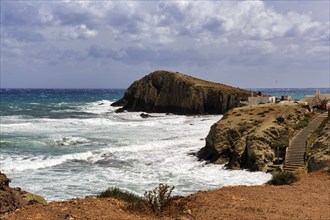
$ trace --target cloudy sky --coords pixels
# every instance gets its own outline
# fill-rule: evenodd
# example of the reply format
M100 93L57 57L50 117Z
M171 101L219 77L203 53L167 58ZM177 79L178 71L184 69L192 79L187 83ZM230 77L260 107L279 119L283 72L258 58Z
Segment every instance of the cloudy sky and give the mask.
M330 4L328 0L294 1L139 1L59 1L1 0L1 87L18 88L126 88L135 80L157 69L163 69L182 72L196 77L244 88L269 87L330 87L330 60L329 56L330 22L329 13Z

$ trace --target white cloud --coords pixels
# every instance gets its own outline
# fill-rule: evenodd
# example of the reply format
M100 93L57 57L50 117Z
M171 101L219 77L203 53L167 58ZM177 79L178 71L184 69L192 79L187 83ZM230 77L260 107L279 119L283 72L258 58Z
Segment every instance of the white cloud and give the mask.
M92 38L96 36L98 32L96 30L92 30L88 28L87 27L85 24L81 24L73 27L67 27L63 28L59 34L60 37L66 39L85 39Z
M54 1L48 2L36 1L1 1L2 11L2 47L6 48L3 56L16 56L28 65L30 59L36 58L40 62L49 63L49 59L54 63L60 64L64 57L73 63L87 60L96 65L108 65L108 60L126 69L141 64L148 66L165 68L180 66L189 70L194 65L196 69L208 66L217 70L227 68L229 72L233 70L234 66L241 71L246 71L245 65L258 67L263 65L270 69L275 69L279 66L289 66L296 61L303 66L312 63L307 61L322 60L322 66L328 66L329 42L330 38L329 21L315 20L312 13L307 13L290 9L283 12L277 8L271 7L267 1L88 1ZM51 50L57 48L50 56L37 56ZM79 56L80 51L86 52Z

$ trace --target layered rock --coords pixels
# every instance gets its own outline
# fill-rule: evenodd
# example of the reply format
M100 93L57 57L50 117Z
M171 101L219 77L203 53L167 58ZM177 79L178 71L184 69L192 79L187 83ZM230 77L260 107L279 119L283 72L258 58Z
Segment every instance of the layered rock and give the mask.
M311 171L325 170L329 171L330 169L330 121L328 121L321 133L315 142L312 146L310 150L311 155L308 161L308 169Z
M251 93L251 92L237 88L221 84L210 82L195 78L182 74L161 70L163 71L156 71L135 82L127 89L123 98L112 104L112 106L123 106L118 111L126 110L131 111L159 112L181 114L223 114L228 110L238 106L241 100L246 100Z
M11 180L6 177L6 175L0 172L0 214L13 211L26 205L39 203L43 204L47 203L45 199L43 197L24 191L23 191L19 188L11 188L9 185L10 181Z
M198 157L204 160L208 160L214 163L224 164L231 169L249 169L253 171L266 171L269 165L274 164L275 156L272 146L280 144L287 144L290 137L294 134L296 125L299 121L303 121L312 115L307 109L299 105L269 104L243 107L233 109L223 116L223 118L213 125L206 139L206 146L198 152Z

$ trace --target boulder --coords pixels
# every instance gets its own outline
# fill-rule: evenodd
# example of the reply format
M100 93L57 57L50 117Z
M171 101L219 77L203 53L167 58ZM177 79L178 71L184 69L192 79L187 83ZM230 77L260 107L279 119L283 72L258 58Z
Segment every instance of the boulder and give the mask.
M275 153L273 148L275 144L281 143L286 144L289 142L289 138L295 133L294 126L299 121L311 116L309 111L299 105L268 104L242 107L231 110L224 115L223 118L212 126L206 139L206 145L196 154L200 159L219 164L226 164L226 167L232 169L248 169L252 171L267 171L269 165L272 165L275 160Z
M179 73L171 72L163 70L159 70L152 73L133 83L126 91L123 98L112 104L112 106L122 106L117 112L121 112L125 110L130 111L156 112L182 114L222 114L235 107L239 106L241 100L245 100L251 95L250 91L245 90L221 84L211 82L199 79Z

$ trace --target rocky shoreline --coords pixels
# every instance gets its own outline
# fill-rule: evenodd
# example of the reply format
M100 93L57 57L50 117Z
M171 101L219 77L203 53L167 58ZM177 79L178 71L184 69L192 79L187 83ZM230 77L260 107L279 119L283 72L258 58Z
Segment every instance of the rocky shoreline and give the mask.
M252 171L267 171L270 166L279 161L280 154L276 155L275 148L281 147L284 151L293 135L315 115L307 106L299 104L268 104L240 107L240 101L247 99L251 92L241 89L197 79L183 74L166 71L156 71L131 84L125 93L124 97L113 104L113 106L122 106L117 112L128 111L160 112L180 114L224 114L223 118L212 126L207 136L205 145L197 154L197 158L219 164L225 164L228 169L248 169ZM251 187L225 187L219 190L196 193L182 199L184 205L183 212L176 213L177 217L167 216L163 219L215 219L221 215L225 219L231 219L238 216L253 218L264 214L266 220L281 216L270 214L279 210L254 202L267 200L267 202L276 206L284 200L289 203L299 190L303 193L315 191L315 199L319 200L319 205L309 200L308 207L315 206L316 212L307 212L303 209L305 205L295 200L296 205L294 211L290 211L284 206L278 208L294 217L314 218L318 215L322 217L329 217L330 213L321 214L328 208L329 198L325 196L324 191L329 190L326 186L330 181L328 173L309 175L303 183L296 185L297 189L292 189L288 186L276 189L271 186ZM9 184L10 180L0 171L0 219L81 219L86 217L90 219L160 219L149 213L132 213L124 202L113 199L104 200L94 198L80 199L64 202L54 202L43 207L37 204L48 204L41 196L29 193L18 188L11 188ZM310 157L307 165L311 171L329 169L330 153L329 149L330 141L330 123L328 122L310 149ZM275 203L270 203L276 194L282 194ZM144 118L151 117L143 112L140 116ZM215 203L223 209L220 210L214 208ZM252 190L258 195L249 195ZM207 205L206 209L201 208L201 204ZM8 214L23 207L26 207L21 210ZM308 197L299 198L306 201ZM287 192L290 197L285 197ZM314 176L318 179L313 180ZM242 210L243 205L246 209Z

